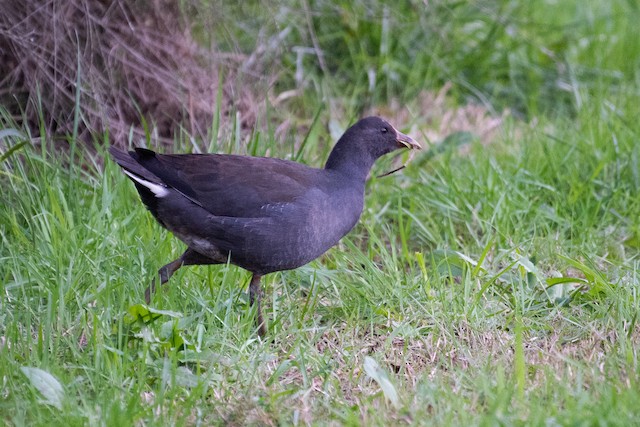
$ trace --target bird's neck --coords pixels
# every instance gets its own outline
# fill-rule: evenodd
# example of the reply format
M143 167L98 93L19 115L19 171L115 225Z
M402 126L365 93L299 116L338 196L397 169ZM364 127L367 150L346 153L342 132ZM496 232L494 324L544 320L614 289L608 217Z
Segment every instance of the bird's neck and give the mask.
M366 181L370 171L376 159L372 157L369 153L363 150L359 150L341 143L343 141L339 141L332 151L325 165L325 169L341 173L343 175L362 182Z

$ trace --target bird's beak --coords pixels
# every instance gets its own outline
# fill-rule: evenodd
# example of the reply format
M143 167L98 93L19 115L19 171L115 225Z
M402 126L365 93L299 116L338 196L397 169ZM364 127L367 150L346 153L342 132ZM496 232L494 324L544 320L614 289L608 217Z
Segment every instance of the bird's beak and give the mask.
M411 137L396 130L396 134L397 142L410 149L415 149L419 150L422 148L420 144L412 138Z

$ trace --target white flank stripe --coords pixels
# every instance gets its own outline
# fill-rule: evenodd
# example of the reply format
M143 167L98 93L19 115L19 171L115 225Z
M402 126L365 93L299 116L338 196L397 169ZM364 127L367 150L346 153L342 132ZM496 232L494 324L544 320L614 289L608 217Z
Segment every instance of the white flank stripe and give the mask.
M127 175L140 184L147 188L152 192L153 192L156 197L160 198L165 197L169 194L169 190L165 186L158 184L153 183L149 181L143 179L138 176L131 173L126 170L123 170L126 175Z

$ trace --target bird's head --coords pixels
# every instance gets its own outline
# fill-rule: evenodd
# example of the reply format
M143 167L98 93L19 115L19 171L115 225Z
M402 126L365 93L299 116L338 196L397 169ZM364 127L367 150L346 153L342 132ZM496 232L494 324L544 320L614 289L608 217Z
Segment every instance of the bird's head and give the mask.
M360 120L346 131L335 146L326 164L326 169L343 169L354 168L368 172L377 158L399 149L406 148L420 150L422 146L409 136L397 130L385 120L379 117L371 116Z

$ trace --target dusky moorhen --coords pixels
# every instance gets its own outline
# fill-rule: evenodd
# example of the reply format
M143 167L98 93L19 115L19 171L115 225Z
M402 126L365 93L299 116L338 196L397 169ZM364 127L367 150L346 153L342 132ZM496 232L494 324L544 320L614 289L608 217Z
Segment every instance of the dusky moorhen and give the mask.
M378 117L368 117L359 121L347 130L334 147L323 169L314 168L298 163L281 159L235 155L205 154L162 155L141 147L127 153L112 146L109 151L124 172L134 183L143 202L159 223L189 246L180 257L159 269L160 283L164 284L181 266L232 263L253 273L249 288L251 306L256 303L258 331L263 336L266 330L261 311L261 277L269 273L297 268L317 258L334 245L354 227L362 212L366 179L376 159L399 148L420 149L420 145L412 138L398 131L386 121ZM144 295L148 304L155 289L155 278Z

